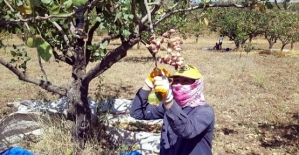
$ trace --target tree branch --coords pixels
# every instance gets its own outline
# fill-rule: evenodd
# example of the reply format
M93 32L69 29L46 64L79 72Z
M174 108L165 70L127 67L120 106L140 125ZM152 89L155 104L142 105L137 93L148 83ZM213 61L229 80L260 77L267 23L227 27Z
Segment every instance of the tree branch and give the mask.
M101 41L96 44L96 48L99 48L103 42L104 43L106 41L108 41L109 44L110 40L116 39L120 37L119 35L112 34L107 36L103 39L101 40L103 41Z
M154 35L154 31L151 17L151 14L147 0L144 0L144 4L146 8L147 13L148 21L150 25L150 27L149 27L152 34L153 35Z
M173 6L168 9L168 10L172 10L180 3L175 3ZM163 13L161 16L161 17L165 16L168 11L164 12Z
M4 0L5 4L10 8L10 10L14 11L13 7L6 1L8 0Z
M64 39L64 41L65 41L67 45L69 45L69 41L70 42L67 36L61 27L57 22L53 21L50 20L52 19L48 19L48 21L50 21L58 30L62 35Z
M134 30L135 34L139 36L140 34L140 30L143 25L141 23L136 14L136 0L132 0L131 7L131 12L133 15L133 21L136 25L136 26Z
M73 23L74 22L70 22L69 21L68 26L72 35L75 36L76 35L75 32L75 27Z
M37 54L39 65L43 74L45 78L46 82L48 82L47 74L46 73L44 69L41 61L41 57L39 53L37 53Z
M20 80L37 85L46 90L50 92L51 92L64 96L66 95L67 91L65 88L60 87L53 85L49 82L43 81L45 80L40 80L33 78L29 77L21 72L9 63L4 60L5 59L0 58L0 64L1 64L14 73Z
M93 0L89 3L87 3L87 5L68 14L62 15L51 15L39 16L26 18L22 19L22 18L15 20L6 21L4 20L0 20L0 25L3 25L8 24L8 25L21 23L26 22L31 22L41 20L47 20L53 18L68 18L73 16L77 13L85 10L89 8L91 9L95 7L100 0ZM9 4L8 6L12 9L13 9ZM6 0L5 1L6 3Z
M88 46L91 45L92 45L92 43L94 32L99 26L100 24L101 23L97 21L91 28L88 33L88 39L86 43L86 50L85 48L86 54L85 53L86 61L86 65L88 65L90 58L91 54L91 50L88 49Z
M249 5L248 4L244 5L234 4L208 4L210 5L203 4L199 4L198 6L186 8L187 9L181 9L170 11L165 14L159 19L154 23L154 26L158 25L161 22L170 16L177 13L182 12L186 12L195 10L200 9L207 8L222 7L222 8L227 7L233 7L240 8L249 7Z
M93 79L104 72L105 71L109 68L115 63L119 61L120 59L124 58L127 54L128 49L129 49L139 42L140 40L140 38L134 38L127 41L124 41L120 46L115 49L111 51L95 66L90 70L87 72L86 76L83 80L83 83L87 84L88 83Z
M10 8L10 10L14 12L15 11L7 1L8 0L4 0L5 4ZM29 32L30 32L30 29L28 24L26 22L25 25ZM22 20L22 16L19 14L17 14L17 17ZM1 23L1 19L0 22ZM1 25L2 24L0 24L0 25Z
M138 33L146 28L144 23L149 19L149 18L148 14L144 16L141 20L141 22L140 20L134 30L134 32L139 32L136 34L140 34ZM162 0L158 0L155 4L155 6L153 10L151 11L151 15L153 15L160 9L162 2ZM154 25L153 26L154 28Z
M73 65L73 60L66 55L66 53L63 55L59 55L53 46L52 45L53 53L53 54L55 58L56 59L66 63L70 65Z
M159 0L152 11L151 12L152 16L153 15L159 10L161 6L162 0ZM143 23L144 25L145 21L149 20L148 19L148 15L147 15L143 17L141 21L141 23Z
M102 41L97 43L96 46L97 44L97 48L101 46L100 45L106 41L110 42L110 40L116 39L120 37L119 35L112 34L107 36L102 40Z

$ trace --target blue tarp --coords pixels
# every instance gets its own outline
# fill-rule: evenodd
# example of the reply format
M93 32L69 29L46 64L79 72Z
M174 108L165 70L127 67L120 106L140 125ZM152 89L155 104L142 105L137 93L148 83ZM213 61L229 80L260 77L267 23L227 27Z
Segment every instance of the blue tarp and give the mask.
M19 147L14 147L9 149L8 149L5 151L0 153L0 155L34 155L33 153L29 151ZM119 155L142 155L142 154L136 151L132 151L132 152L121 154Z
M13 147L11 148L10 148L5 151L0 153L0 155L34 155L33 153L29 151L19 147Z
M136 151L132 151L132 152L121 154L119 155L142 155L142 154Z

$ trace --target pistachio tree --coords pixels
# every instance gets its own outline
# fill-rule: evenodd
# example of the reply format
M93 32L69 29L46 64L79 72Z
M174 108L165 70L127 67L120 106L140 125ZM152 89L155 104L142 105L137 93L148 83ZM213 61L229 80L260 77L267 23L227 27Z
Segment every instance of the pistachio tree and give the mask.
M239 40L237 40L238 35L240 36L239 32L243 32L241 26L237 26L240 22L237 21L241 21L241 23L243 23L242 16L239 15L239 13L242 13L242 10L238 11L234 9L226 8L228 9L222 9L218 8L212 10L209 15L209 29L212 31L217 32L223 35L228 37L230 40L234 41L237 48L239 48ZM240 18L235 18L238 16Z
M209 22L207 18L207 13L206 15L205 10L198 10L190 13L186 19L187 22L181 27L183 28L182 31L187 34L196 36L195 37L195 42L197 43L200 35L207 31L207 26Z
M280 21L284 20L282 21L284 22L279 22L274 26L276 27L279 34L278 38L281 42L282 45L280 50L282 51L285 47L288 44L293 43L298 41L298 14L296 14L288 12L279 12L278 16L276 17L280 19Z
M269 44L269 49L271 49L277 40L281 40L283 45L282 50L285 45L292 42L293 44L297 38L295 31L295 26L289 26L294 25L297 21L296 20L297 13L286 13L289 15L284 17L283 16L290 7L292 6L287 3L290 1L283 1L279 3L275 0L273 3L269 1L263 1L260 3L253 3L248 7L244 9L236 8L225 8L227 9L219 8L213 9L210 11L208 11L209 25L210 30L221 34L226 36L235 43L237 49L238 48L244 45L247 40L251 43L251 39L259 35L263 35L267 40ZM278 6L275 9L274 6Z
M0 0L0 19L1 33L18 34L23 40L27 47L24 49L15 48L11 53L12 60L9 62L0 57L0 63L14 74L21 80L39 86L48 91L68 98L69 105L67 118L75 122L72 131L75 140L81 141L92 127L91 121L92 117L88 103L88 95L90 82L107 70L114 64L126 56L129 49L141 41L145 44L150 44L150 36L155 35L156 31L163 32L178 24L176 20L181 20L180 16L185 16L184 12L188 12L199 9L215 7L246 7L253 4L248 2L241 4L217 4L210 1L203 1L194 5L190 5L188 0L162 1L164 0L107 0L103 1L97 0ZM25 73L27 68L26 63L31 60L32 56L28 54L26 48L33 48L42 61L48 61L53 58L58 62L64 63L72 67L71 73L60 73L70 75L70 85L66 87L61 86L47 79L47 73L40 64L43 74L42 78L32 77ZM88 33L85 39L77 36L76 28L80 12L84 14L84 25L83 32ZM110 50L106 48L111 41L116 39L120 40L121 44L115 48ZM103 39L97 42L94 41L95 32L106 32L102 37ZM165 21L171 21L169 27L164 27L160 25ZM96 63L90 70L86 70L91 61ZM155 57L153 51L149 51Z
M257 36L263 34L264 30L264 28L266 25L265 20L263 19L265 16L262 9L259 8L260 6L252 6L252 7L244 9L236 8L228 8L224 9L218 8L213 10L209 12L209 30L217 32L227 37L231 40L235 42L236 48L238 48L244 44L247 40L251 41L252 38Z
M265 14L265 16L264 20L263 20L265 24L264 31L264 36L266 40L267 40L269 45L268 48L271 49L272 49L273 45L277 42L279 35L278 28L277 30L276 24L281 21L279 21L279 20L276 12L269 12Z

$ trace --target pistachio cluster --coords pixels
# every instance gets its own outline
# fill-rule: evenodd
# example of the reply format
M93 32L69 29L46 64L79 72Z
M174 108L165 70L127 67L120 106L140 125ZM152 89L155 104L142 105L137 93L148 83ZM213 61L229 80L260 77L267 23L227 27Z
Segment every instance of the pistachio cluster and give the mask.
M182 38L178 37L175 37L171 38L171 35L175 33L176 32L174 29L170 29L170 30L164 33L163 33L162 37L158 40L153 36L150 37L150 45L147 45L145 46L155 54L159 51L161 47L167 50L167 51L166 55L162 56L159 61L161 63L167 64L175 67L175 69L177 69L184 64L184 59L181 55L183 41ZM164 47L163 44L165 42L167 43L167 47Z

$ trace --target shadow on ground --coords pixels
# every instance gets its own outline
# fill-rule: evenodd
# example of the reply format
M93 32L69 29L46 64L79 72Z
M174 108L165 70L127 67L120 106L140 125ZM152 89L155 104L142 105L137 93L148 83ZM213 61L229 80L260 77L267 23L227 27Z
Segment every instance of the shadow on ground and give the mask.
M294 153L299 151L299 113L293 113L292 116L291 120L292 119L291 124L261 124L259 125L260 133L260 141L262 146L270 148L289 147L298 148L294 150L289 150L289 153Z

